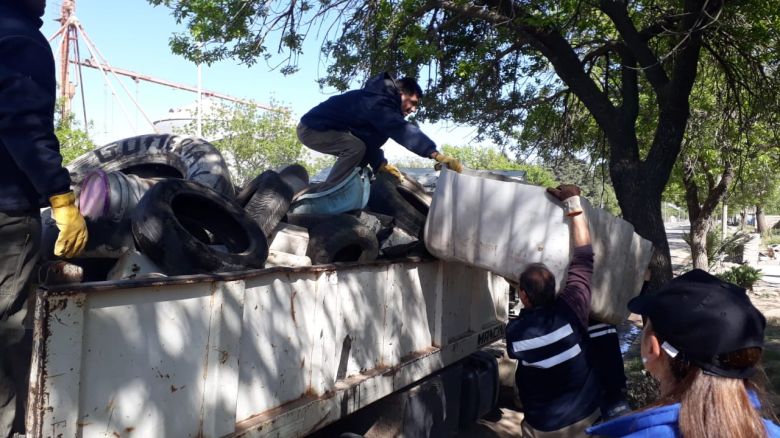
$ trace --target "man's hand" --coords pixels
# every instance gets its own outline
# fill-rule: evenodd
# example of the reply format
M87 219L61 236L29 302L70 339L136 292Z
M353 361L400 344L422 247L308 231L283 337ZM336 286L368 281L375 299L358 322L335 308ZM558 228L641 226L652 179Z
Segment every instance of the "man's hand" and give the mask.
M49 198L51 206L52 218L54 219L59 230L59 235L55 244L54 253L57 256L63 256L66 258L72 258L78 256L83 250L86 244L88 236L85 220L75 205L75 195L72 191L67 193L53 196Z
M581 214L583 210L580 203L580 197L581 191L578 186L571 184L563 184L555 188L548 188L546 191L558 199L563 203L566 216L575 216Z
M446 165L450 169L459 173L462 172L463 168L462 164L456 158L445 155L441 153L436 152L433 156L434 160L435 160L439 163Z
M401 182L404 182L404 177L400 170L395 166L386 162L377 169L377 172L384 172L390 174Z

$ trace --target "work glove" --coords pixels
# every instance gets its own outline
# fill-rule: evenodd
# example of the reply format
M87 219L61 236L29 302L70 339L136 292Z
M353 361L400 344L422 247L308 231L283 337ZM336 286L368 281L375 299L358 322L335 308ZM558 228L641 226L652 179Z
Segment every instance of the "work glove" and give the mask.
M547 192L554 196L563 203L564 211L567 216L575 216L580 214L583 212L580 201L581 190L578 186L571 184L563 184L555 188L548 188Z
M450 169L459 173L463 170L463 167L459 160L453 157L448 156L441 153L437 153L434 158L437 162L446 165Z
M49 198L52 216L59 230L59 235L54 248L54 254L57 256L62 256L66 258L72 258L78 256L83 250L86 244L88 235L85 221L75 204L75 195L72 191L67 193L53 196Z
M404 182L404 177L400 170L395 166L386 162L377 169L378 172L384 172L389 174L397 179L401 182Z

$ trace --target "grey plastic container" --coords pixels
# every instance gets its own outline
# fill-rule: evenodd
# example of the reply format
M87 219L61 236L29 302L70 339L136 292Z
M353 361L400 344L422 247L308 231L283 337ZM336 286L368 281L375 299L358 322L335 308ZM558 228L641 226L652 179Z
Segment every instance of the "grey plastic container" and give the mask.
M129 217L130 212L138 203L145 192L156 183L158 179L142 178L135 175L127 175L118 171L107 172L97 169L88 174L83 180L79 196L79 208L83 215L95 219L102 218L117 222Z
M557 291L561 289L571 255L569 220L565 218L562 207L544 188L506 178L491 176L466 170L460 174L444 169L439 177L425 227L425 243L430 253L444 260L457 261L492 271L507 278L517 280L521 272L531 263L542 262L555 274ZM652 251L652 244L635 233L631 224L591 205L584 197L583 206L589 223L595 256L592 283L591 315L601 321L617 324L628 316L627 302L639 293Z

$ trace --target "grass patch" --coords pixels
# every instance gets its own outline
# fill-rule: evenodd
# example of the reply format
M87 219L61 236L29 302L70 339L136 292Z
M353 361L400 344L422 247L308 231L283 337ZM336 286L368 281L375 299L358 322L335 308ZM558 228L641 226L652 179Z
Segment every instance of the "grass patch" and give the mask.
M768 233L763 236L762 237L762 241L764 245L780 244L780 231L776 230L770 230Z
M626 358L624 362L625 373L627 378L627 397L629 405L635 410L643 408L651 404L657 400L659 395L657 381L648 374L644 373L644 367L639 357Z
M766 389L769 394L769 399L773 405L773 409L776 415L780 415L780 319L776 318L768 318L765 332L765 342L762 360L764 371L766 375Z

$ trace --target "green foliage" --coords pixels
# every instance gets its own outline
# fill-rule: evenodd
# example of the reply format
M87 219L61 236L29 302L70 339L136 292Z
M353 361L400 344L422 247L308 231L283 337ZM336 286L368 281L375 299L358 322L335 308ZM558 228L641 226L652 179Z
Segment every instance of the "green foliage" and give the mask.
M738 232L723 238L720 229L712 228L707 232L706 243L706 249L707 259L711 268L724 256L727 261L740 262L742 258L744 250L744 245L749 239L749 235L742 232ZM691 247L692 243L690 234L683 232L682 239Z
M527 182L541 186L549 187L558 185L553 174L543 167L530 164L520 163L516 161L512 160L499 150L491 147L460 146L442 145L442 153L453 156L460 160L467 168L478 170L514 170L526 172L525 179Z
M780 244L780 230L771 230L762 237L762 242L765 246L769 245Z
M435 163L433 160L427 159L415 157L415 158L404 159L392 162L394 165L400 168L417 168L421 169L430 168L432 169Z
M55 112L55 134L60 143L60 152L63 158L63 165L67 165L72 160L94 149L95 145L88 135L86 131L82 130L73 113L68 114L64 119L60 114L61 103L58 103Z
M746 289L752 290L754 284L762 278L761 270L752 267L746 264L735 267L727 271L717 275L717 277L723 280L737 285Z
M213 106L202 122L202 135L206 138L218 138L212 142L224 156L232 175L233 182L240 187L265 170L278 168L298 162L303 162L306 156L304 146L298 141L295 129L295 123L288 109L274 105L275 111L264 110L252 105L238 104L233 105L220 104ZM184 134L195 135L196 127L194 122L181 129ZM327 159L308 164L313 169L326 164Z
M569 154L556 157L550 157L547 167L553 174L556 180L562 183L569 183L578 185L583 190L583 195L589 199L592 205L603 208L617 216L622 214L609 176L603 165L589 163L585 159L581 159Z
M544 160L563 151L576 156L589 155L599 167L607 167L625 217L662 252L655 260L654 283L670 278L667 245L660 221L661 195L680 151L688 121L690 98L696 79L707 78L706 90L719 93L721 103L730 103L726 112L708 111L703 138L714 138L708 146L722 147L712 130L718 120L736 120L731 132L755 122L747 109L758 108L777 115L779 42L780 2L762 0L722 1L693 0L687 1L650 0L585 2L570 0L517 0L506 2L407 0L289 2L250 0L148 0L151 4L170 7L175 18L187 27L187 34L174 35L171 48L193 60L209 62L230 57L249 63L283 52L282 74L293 72L306 35L322 37L327 72L319 84L343 90L383 70L425 79L425 104L417 118L433 122L444 119L477 127L479 135Z
M336 156L324 155L319 155L315 157L310 153L306 159L301 163L306 169L310 176L314 176L321 171L326 168L332 167L336 160Z

